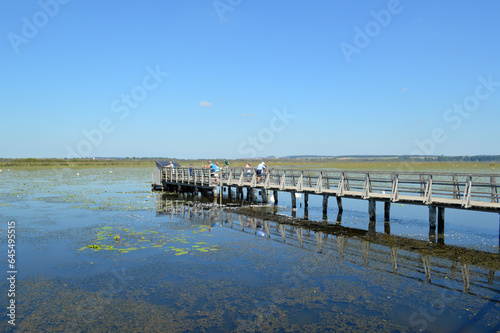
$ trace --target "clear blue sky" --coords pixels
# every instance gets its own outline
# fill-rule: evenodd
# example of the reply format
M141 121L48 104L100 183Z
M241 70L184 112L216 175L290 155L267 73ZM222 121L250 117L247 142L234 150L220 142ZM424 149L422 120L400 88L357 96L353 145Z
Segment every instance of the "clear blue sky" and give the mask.
M303 154L330 155L370 154L431 154L458 155L499 154L498 134L500 114L500 2L496 0L472 1L342 1L320 0L310 2L282 0L126 1L66 0L10 1L0 3L0 111L0 157L33 157L166 156L182 158L242 158L256 156Z

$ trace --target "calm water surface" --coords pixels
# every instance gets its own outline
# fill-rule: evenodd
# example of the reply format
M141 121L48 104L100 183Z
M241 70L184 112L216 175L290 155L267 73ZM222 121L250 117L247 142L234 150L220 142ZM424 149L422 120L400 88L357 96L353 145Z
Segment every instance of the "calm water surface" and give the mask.
M309 218L320 222L303 225L303 209L291 213L289 197L281 193L278 207L229 203L222 209L203 199L150 193L151 168L103 168L99 169L77 169L1 170L0 175L0 219L2 226L0 235L4 256L4 276L9 278L7 260L7 225L15 221L16 242L15 327L8 323L7 313L9 285L4 278L1 284L3 308L1 331L30 332L231 332L418 332L497 332L500 328L500 262L498 254L498 215L447 210L444 244L429 244L427 213L426 208L393 205L389 236L383 222L377 222L374 233L368 233L367 202L345 200L341 226L336 225L336 208L332 200L327 223L322 222L321 198L310 195Z

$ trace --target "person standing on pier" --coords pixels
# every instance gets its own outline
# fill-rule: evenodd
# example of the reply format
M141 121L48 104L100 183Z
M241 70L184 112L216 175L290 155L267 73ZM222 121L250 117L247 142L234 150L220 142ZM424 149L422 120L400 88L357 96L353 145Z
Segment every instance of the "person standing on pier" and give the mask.
M250 162L245 166L246 170L246 177L249 178L251 177L252 173L251 167L251 163Z
M172 162L173 161L169 161L169 163L166 167L174 169L173 168L175 167Z
M257 180L257 182L260 182L262 176L262 172L267 168L266 164L263 162L262 162L257 166L256 170Z
M209 168L211 168L212 172L213 172L215 177L216 177L216 182L218 181L219 173L219 167L211 161L209 161L209 165L204 167Z

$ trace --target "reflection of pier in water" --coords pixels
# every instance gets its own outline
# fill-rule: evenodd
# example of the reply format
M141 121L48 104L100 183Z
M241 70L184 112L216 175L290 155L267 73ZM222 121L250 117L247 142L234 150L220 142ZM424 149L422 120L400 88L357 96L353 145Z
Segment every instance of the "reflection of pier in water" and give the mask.
M157 211L159 215L181 216L212 227L224 227L264 237L296 247L334 257L342 261L365 266L377 270L391 273L408 278L423 281L453 290L462 290L473 295L492 300L494 295L500 291L496 275L500 268L499 254L418 240L353 228L308 221L307 225L300 224L300 220L288 218L286 222L278 222L253 216L253 214L237 213L237 208L229 208L221 211L218 206L196 202L174 201L165 196L157 195ZM272 207L257 207L266 211L262 216L266 216L273 212Z

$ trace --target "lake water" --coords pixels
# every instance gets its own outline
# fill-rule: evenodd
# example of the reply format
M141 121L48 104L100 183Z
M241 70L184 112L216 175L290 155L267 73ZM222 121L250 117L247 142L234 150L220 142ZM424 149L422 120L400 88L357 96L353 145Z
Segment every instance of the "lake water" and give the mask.
M329 206L328 221L322 221L321 197L310 196L308 217L311 222L305 222L303 208L292 213L289 197L281 192L278 207L227 202L223 209L203 198L151 193L151 168L100 168L96 169L64 169L2 170L0 174L0 220L3 225L0 235L4 256L4 278L0 285L3 314L0 330L4 332L274 332L496 332L500 330L500 262L498 252L498 214L447 210L444 244L429 243L428 210L424 207L392 205L389 235L383 220L383 206L379 207L375 229L369 232L367 201L345 200L341 226L336 223L337 211L333 199ZM15 256L8 257L8 231L15 229ZM8 317L10 300L15 300L15 322ZM8 266L8 259L16 259L13 268ZM8 298L9 289L14 290L15 297Z

